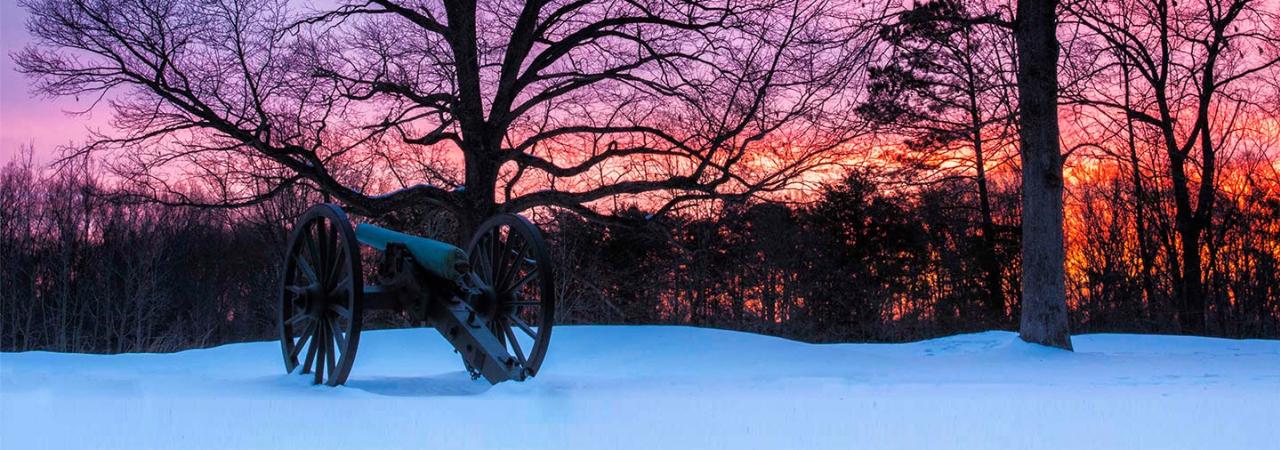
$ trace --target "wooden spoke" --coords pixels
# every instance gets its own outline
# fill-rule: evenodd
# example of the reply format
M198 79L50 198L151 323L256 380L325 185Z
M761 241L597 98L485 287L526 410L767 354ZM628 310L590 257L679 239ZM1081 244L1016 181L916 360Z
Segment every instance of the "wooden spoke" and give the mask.
M318 274L328 276L328 268L331 263L331 259L329 254L330 248L330 241L327 234L326 220L320 220L316 222L315 231L315 237L316 247L319 253L318 258L315 262L315 267ZM320 280L322 288L327 279Z
M334 338L335 342L339 348L345 352L347 349L347 339L343 332L337 330L337 326L335 322L331 322L330 326L335 329Z
M323 381L325 363L321 362L326 358L325 353L326 345L322 342L327 339L325 328L324 326L318 326L316 338L312 340L312 346L317 348L317 357L315 361L314 376L314 384L321 384Z
M331 377L335 374L336 358L335 340L333 339L333 335L336 334L331 322L325 321L326 332L325 347L326 347L325 358L327 370Z
M322 257L313 233L312 232L312 227L307 227L302 233L301 238L304 239L306 252L298 260L300 265L305 261L308 266L308 274L310 282L317 283L320 281L314 268L318 265Z
M519 250L511 250L511 254L516 256L510 260L510 264L506 266L501 279L498 283L501 291L506 292L510 291L510 286L512 281L521 269L523 260L528 249L527 244L521 238ZM514 238L512 235L509 239Z
M519 280L515 282L512 286L505 290L505 293L519 292L520 289L524 287L527 283L538 276L538 268L534 267ZM530 304L535 304L539 302L518 301L512 303L517 305L529 303Z
M342 278L342 279L335 283L332 289L328 293L328 297L336 297L348 293L351 286L351 273L346 273Z
M510 234L507 239L502 239L498 228L494 228L491 232L494 242L490 252L491 266L494 272L490 276L489 280L492 285L498 282L502 274L504 255L508 249Z
M516 315L514 313L507 316L511 322L515 324L523 330L527 335L536 340L537 338L537 334L532 328Z
M297 266L309 280L313 283L318 283L319 280L314 269L308 261L304 258L297 258Z
M342 305L336 303L331 305L330 309L343 318L349 320L351 319L351 311L346 307Z
M322 288L328 288L331 280L331 268L333 264L334 256L333 258L334 244L333 237L330 235L328 221L317 221L317 246L321 255L321 260L316 262L316 269L321 278L320 284Z
M344 245L337 245L333 253L333 257L328 272L327 280L333 280L338 279L340 272L341 274L343 263L343 257L345 257ZM349 281L350 277L349 273L342 279L337 281L333 286L336 287L345 281Z
M503 244L500 235L498 235L498 230L494 230L493 233L489 233L489 244L488 253L485 254L485 262L489 267L489 280L489 284L492 285L494 280L498 280L498 261L494 259L494 254L498 254L498 250Z
M337 234L335 233L333 238L329 274L328 281L333 282L340 281L341 276L344 275L344 258L346 257L344 247Z
M289 356L290 359L296 359L299 355L302 349L306 347L307 341L313 336L316 324L313 320L309 324L293 348Z
M522 365L526 364L527 360L521 348L517 338L512 330L508 325L503 327L508 341L515 352L518 360Z
M310 339L311 343L308 347L307 355L302 367L303 367L302 373L309 373L317 352L317 345L315 345L315 339ZM314 326L311 335L319 333L318 327Z
M303 313L296 314L286 321L286 325L291 326L291 327L297 325L305 320L311 319L310 315Z
M509 233L506 240L502 240L502 245L492 255L495 267L495 272L491 285L496 291L501 289L500 285L505 277L508 269L506 262L507 258L507 254L510 250L511 239L514 237Z
M491 278L492 269L491 266L491 261L488 257L487 246L489 243L489 235L485 234L480 237L475 249L473 249L471 256L473 263L476 267L476 271L472 272L482 281L488 283Z

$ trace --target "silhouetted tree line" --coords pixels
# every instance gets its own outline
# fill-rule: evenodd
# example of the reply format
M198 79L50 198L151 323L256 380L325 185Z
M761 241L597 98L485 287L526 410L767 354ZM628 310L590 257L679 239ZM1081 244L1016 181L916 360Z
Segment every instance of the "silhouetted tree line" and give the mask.
M559 234L581 240L575 247L584 269L572 271L573 281L593 285L591 292L609 306L605 318L628 323L673 323L747 330L815 341L901 340L964 331L1012 327L1016 320L1016 263L1002 267L1000 279L1006 294L993 300L1003 306L996 312L988 306L984 261L985 241L973 238L972 229L982 226L980 215L955 200L964 197L952 183L912 192L889 191L865 174L853 172L842 182L824 188L815 204L794 208L772 202L728 206L723 214L705 219L677 218L641 229L605 226L561 216ZM1005 261L1016 262L1017 235L1009 232L996 244Z
M1144 331L1233 336L1277 336L1280 223L1280 134L1276 120L1280 94L1280 15L1259 0L1020 0L1012 5L963 0L912 3L716 2L339 2L317 11L283 2L231 4L159 0L26 1L34 43L12 57L44 96L110 96L116 132L70 148L68 162L51 175L16 162L3 175L3 346L108 351L179 348L270 335L268 304L285 229L308 204L327 198L394 228L458 242L475 223L496 211L525 213L546 226L560 262L561 323L684 323L759 331L817 341L915 338L974 329L1018 327L1025 340L1070 348L1066 309L1074 331ZM775 202L833 169L853 171L793 204ZM81 161L103 154L108 184ZM403 317L378 316L377 326L404 325ZM190 211L148 203L216 208Z
M44 350L87 352L171 351L268 337L274 329L275 311L268 299L277 294L277 261L286 235L278 223L253 214L270 212L268 208L238 211L168 207L154 204L130 204L99 195L104 184L87 165L68 166L48 175L32 166L29 159L7 163L0 175L0 332L5 350ZM284 199L269 206L285 205Z
M992 189L992 204L1002 225L995 240L981 238L985 221L968 182L960 179L911 188L889 183L867 172L853 172L840 182L825 186L812 203L798 206L767 202L725 205L717 210L650 220L637 208L616 211L632 225L588 221L570 212L540 214L559 265L560 323L686 324L759 332L812 341L892 341L1015 326L1018 315L1018 228L1006 222L1016 215L1017 193L1012 187ZM310 202L323 200L318 194L292 191L250 208L231 210L135 204L102 194L103 184L86 165L70 165L48 173L16 160L0 171L0 333L5 351L40 349L89 352L166 351L274 337L278 263L289 224ZM1072 242L1068 289L1075 332L1125 331L1174 332L1172 276L1155 274L1154 296L1145 296L1126 216L1131 200L1121 178L1076 189L1081 207L1069 219L1089 226L1072 229L1087 236ZM1280 250L1280 194L1260 187L1228 202L1223 210L1209 266L1209 334L1237 337L1280 337ZM456 240L429 212L393 217L395 227ZM1000 298L989 299L988 252L993 241L999 268ZM369 319L373 327L409 325L405 318L382 314Z

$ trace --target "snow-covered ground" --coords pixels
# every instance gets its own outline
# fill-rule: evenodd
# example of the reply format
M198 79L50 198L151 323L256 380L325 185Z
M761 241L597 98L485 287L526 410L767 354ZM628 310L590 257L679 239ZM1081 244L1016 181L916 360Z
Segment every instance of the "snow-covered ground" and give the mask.
M282 374L278 342L246 343L177 353L104 356L34 352L0 354L0 449L71 448L169 449L258 448L463 448L630 449L737 448L838 449L868 448L1157 449L1280 449L1280 341L1242 341L1186 337L1122 335L1076 335L1075 354L1029 345L1007 331L970 334L908 344L813 345L751 334L680 327L577 326L557 328L541 375L529 382L492 385L467 378L456 355L434 331L423 329L368 332L362 338L356 366L346 387L311 386L306 377Z

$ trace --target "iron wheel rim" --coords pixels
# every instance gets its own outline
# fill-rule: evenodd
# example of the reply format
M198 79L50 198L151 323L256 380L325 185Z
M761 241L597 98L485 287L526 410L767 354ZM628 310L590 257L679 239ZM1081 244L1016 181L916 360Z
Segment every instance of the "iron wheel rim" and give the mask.
M521 216L510 214L501 214L491 218L482 224L467 246L472 282L491 289L498 301L497 305L486 305L479 313L490 325L490 330L525 369L526 375L536 376L545 358L554 325L555 308L554 273L546 244L537 227Z
M286 372L293 373L301 367L300 374L313 374L313 383L335 386L345 383L353 365L362 324L362 289L363 285L359 246L346 214L335 205L321 204L310 208L297 223L290 235L281 282L278 326Z

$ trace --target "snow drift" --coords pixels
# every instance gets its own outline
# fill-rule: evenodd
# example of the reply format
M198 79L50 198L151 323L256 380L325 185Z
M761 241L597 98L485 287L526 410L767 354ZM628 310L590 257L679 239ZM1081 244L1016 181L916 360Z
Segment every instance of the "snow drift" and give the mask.
M1009 332L987 332L905 344L809 344L744 333L682 327L558 326L545 366L532 382L494 385L468 379L456 354L430 329L376 331L364 333L352 377L344 388L311 386L308 377L284 374L277 342L246 343L170 354L83 355L36 352L0 354L0 447L7 449L72 448L428 448L449 449L472 448L777 448L800 449L897 448L1280 449L1280 341L1129 335L1086 335L1074 337L1075 354L1026 344Z

